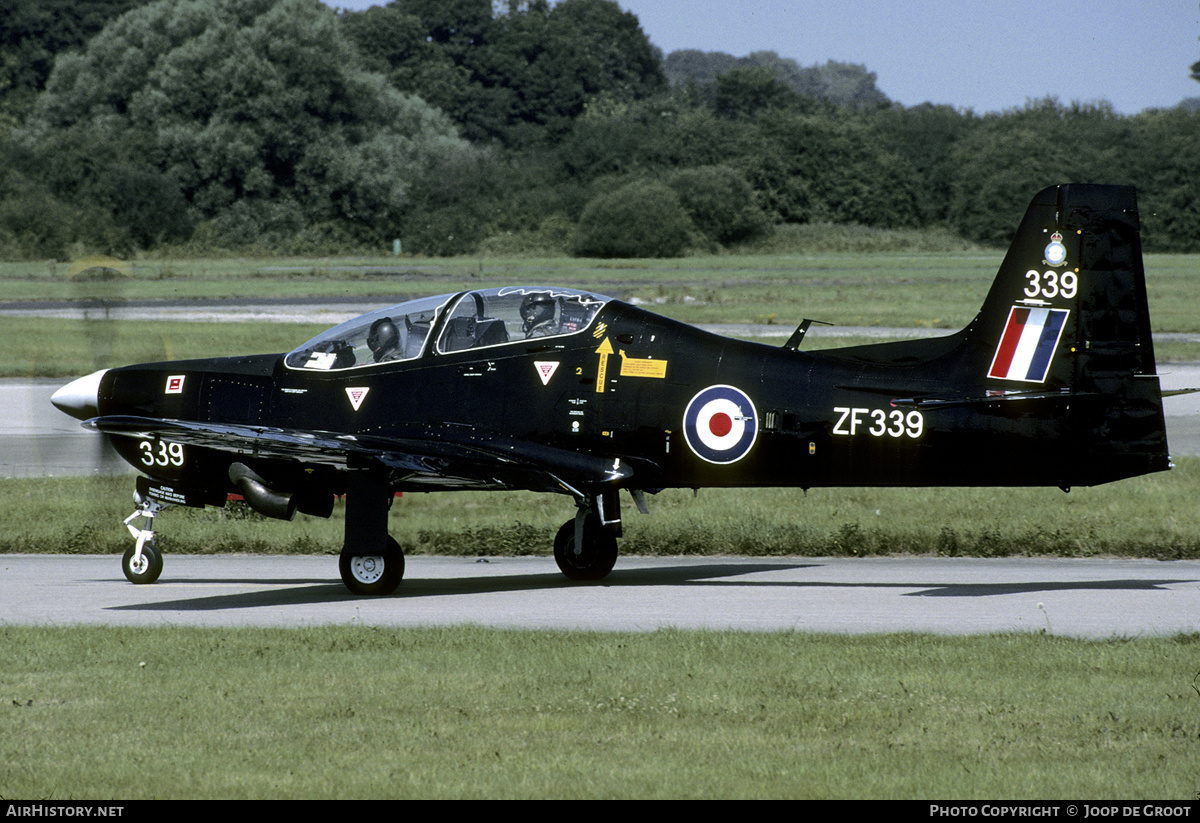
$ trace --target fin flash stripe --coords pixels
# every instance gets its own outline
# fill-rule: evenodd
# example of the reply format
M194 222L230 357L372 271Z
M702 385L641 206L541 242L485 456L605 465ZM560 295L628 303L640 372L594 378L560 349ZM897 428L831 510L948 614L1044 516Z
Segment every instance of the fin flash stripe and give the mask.
M1069 313L1067 309L1055 309L1012 307L988 374L989 378L1040 383L1045 380Z

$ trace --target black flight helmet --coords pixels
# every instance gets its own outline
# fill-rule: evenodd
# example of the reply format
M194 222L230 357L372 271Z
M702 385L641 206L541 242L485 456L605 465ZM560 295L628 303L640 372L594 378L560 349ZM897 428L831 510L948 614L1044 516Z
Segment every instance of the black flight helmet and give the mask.
M553 319L554 314L555 300L550 294L543 292L534 292L525 296L520 307L520 314L524 322L524 327L526 331Z
M367 338L367 344L375 356L377 363L385 355L397 349L399 345L399 333L397 328L390 318L377 319L371 326Z

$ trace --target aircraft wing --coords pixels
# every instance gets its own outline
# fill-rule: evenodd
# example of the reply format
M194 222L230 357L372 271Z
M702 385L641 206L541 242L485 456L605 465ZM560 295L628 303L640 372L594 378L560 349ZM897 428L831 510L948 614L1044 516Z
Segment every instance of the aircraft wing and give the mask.
M507 488L578 494L584 489L626 481L634 475L634 466L618 458L600 457L510 437L497 437L468 426L425 426L404 432L402 436L361 435L232 424L206 423L128 416L105 416L85 421L84 426L107 434L145 439L157 439L230 453L241 457L285 459L344 468L356 460L373 460L397 471L405 484L443 488Z

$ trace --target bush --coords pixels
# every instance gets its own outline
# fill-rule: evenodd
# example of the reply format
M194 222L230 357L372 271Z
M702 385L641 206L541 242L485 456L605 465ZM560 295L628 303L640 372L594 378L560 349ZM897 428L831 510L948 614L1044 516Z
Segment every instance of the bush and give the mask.
M650 258L678 257L691 242L695 229L677 194L670 187L658 182L639 180L625 185L615 191L597 196L587 205L580 219L573 246L574 256L610 258L619 257Z
M770 225L765 215L756 205L751 187L741 173L727 166L705 166L677 171L668 178L667 183L678 195L681 203L698 230L711 240L724 245L748 240L766 233Z
M463 203L415 213L402 225L400 234L405 252L425 256L446 257L476 252L481 242L491 234L492 221L486 213L486 205L475 203Z
M560 214L547 217L535 230L513 230L496 233L484 240L479 247L479 252L499 256L562 256L570 253L575 226L567 217Z
M102 198L108 205L114 221L127 232L129 243L139 248L149 248L167 241L177 242L188 239L193 229L192 220L186 200L175 181L151 166L117 163L101 175L99 186Z
M127 243L125 232L114 224L104 210L91 201L70 202L56 197L45 187L10 172L0 183L0 259L10 260L48 258L66 259L88 251L108 253L120 252Z

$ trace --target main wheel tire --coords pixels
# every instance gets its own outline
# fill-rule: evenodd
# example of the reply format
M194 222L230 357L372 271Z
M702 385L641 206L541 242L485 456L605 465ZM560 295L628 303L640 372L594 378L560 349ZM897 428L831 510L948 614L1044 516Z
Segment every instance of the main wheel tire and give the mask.
M155 582L159 577L162 571L163 565L162 555L157 549L153 541L148 540L143 544L141 556L135 563L136 547L130 547L125 553L122 560L122 570L129 581L135 584L150 584Z
M344 552L340 555L339 566L341 577L348 590L357 595L376 596L384 596L393 593L399 585L403 577L405 564L403 552L396 540L389 535L384 555L351 555Z
M617 539L613 534L600 526L594 514L590 514L585 518L583 534L583 551L575 553L575 520L569 520L559 529L554 542L555 559L562 573L570 579L580 581L597 581L607 576L614 566L618 555Z

